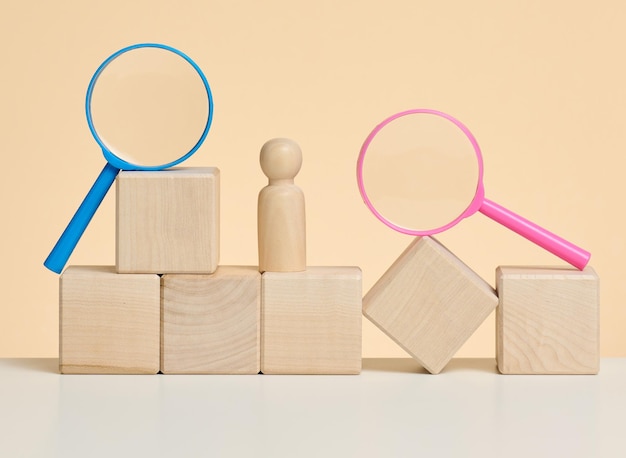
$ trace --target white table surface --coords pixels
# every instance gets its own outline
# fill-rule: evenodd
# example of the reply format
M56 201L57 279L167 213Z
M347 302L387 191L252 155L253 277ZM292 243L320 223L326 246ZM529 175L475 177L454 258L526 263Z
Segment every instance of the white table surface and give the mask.
M411 359L365 359L360 376L176 376L58 375L57 359L1 359L0 364L0 457L62 456L67 457L166 457L278 456L301 457L315 456L368 457L474 456L523 457L626 457L626 359L604 359L598 376L498 376L493 359L454 359L440 375L428 375Z

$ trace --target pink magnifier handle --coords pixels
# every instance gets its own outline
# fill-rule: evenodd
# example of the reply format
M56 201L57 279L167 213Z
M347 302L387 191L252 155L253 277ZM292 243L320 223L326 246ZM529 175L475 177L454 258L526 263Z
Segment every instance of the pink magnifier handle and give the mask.
M479 211L495 221L516 232L532 242L549 251L572 265L582 271L590 259L590 253L539 226L516 214L488 199L484 199Z

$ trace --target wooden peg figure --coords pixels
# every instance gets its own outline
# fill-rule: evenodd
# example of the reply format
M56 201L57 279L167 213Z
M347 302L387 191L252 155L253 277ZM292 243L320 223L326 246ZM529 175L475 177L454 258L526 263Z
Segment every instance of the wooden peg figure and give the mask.
M260 164L263 172L269 179L268 185L260 191L258 201L258 232L259 266L260 272L297 272L306 270L305 204L303 191L293 182L301 167L302 161L301 148L292 140L284 138L276 138L264 143L260 153Z

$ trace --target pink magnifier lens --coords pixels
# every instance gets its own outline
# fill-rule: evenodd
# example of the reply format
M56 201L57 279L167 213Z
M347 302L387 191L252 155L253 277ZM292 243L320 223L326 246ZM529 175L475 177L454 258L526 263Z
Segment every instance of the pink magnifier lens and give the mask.
M383 222L398 231L414 235L429 235L443 231L475 211L473 202L482 196L482 160L478 146L473 136L460 122L448 115L434 110L416 109L394 115L377 126L367 138L361 150L358 163L358 180L361 193L370 210Z

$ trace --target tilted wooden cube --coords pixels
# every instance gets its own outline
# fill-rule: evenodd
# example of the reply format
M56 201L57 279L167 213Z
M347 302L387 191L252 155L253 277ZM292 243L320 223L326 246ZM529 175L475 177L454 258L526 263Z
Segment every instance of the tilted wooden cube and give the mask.
M496 315L497 356L498 368L502 374L597 374L599 369L599 278L591 266L582 271L573 268L553 267L501 267L496 270L496 276L499 304Z
M261 371L265 374L359 374L361 369L361 335L362 273L358 267L308 267L304 272L265 272L262 276L262 334Z
M498 300L493 289L487 283L436 240L430 237L416 238L363 298L363 314L403 348L431 373L439 373L459 349L496 307Z
M164 374L176 373L221 374L257 374L260 369L260 311L261 277L257 267L238 267L220 266L213 275L168 274L162 276L161 370Z
M103 267L69 266L60 277L60 337L59 356L61 373L92 374L156 374L159 370L160 321L160 280L157 274L141 274L131 275L117 274L113 266Z
M118 273L213 273L217 268L219 257L219 170L215 168L176 168L162 171L121 171L117 179L117 234L116 262Z

